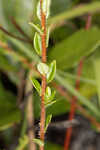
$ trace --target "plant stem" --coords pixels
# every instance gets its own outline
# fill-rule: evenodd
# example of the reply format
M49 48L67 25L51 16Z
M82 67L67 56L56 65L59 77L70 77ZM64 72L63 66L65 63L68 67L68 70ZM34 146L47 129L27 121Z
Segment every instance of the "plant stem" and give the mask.
M70 143L72 132L72 127L70 128L66 131L66 135L64 143L64 150L68 150ZM69 120L72 120L74 118L75 114L76 106L77 98L75 95L72 99L71 106L71 108L69 116ZM75 85L77 92L79 89L80 81L80 77L82 72L83 64L83 60L81 60L78 67L77 78L76 83L76 87ZM91 18L92 20L91 15L88 15L88 17L86 23L85 29L88 30L90 28L91 24Z
M31 43L32 44L29 40L22 38L18 36L14 35L13 34L9 32L4 28L0 25L0 30L3 32L7 35L11 37L20 41L27 42L27 43Z
M42 86L41 101L41 112L40 127L40 141L41 139L44 143L45 129L45 97L46 83L46 76L44 75L42 75ZM42 62L45 63L46 63L46 17L42 9L43 0L40 0L40 4L41 18L41 25L43 32L42 36L41 34L42 44ZM44 146L40 146L40 150L44 150Z
M22 36L27 39L30 43L31 44L33 44L33 42L30 37L26 34L16 21L13 17L10 17L12 23L19 32L19 34L20 32Z
M76 105L77 98L75 95L72 99L71 104L71 108L69 116L69 120L72 120L73 119L75 115ZM64 144L64 150L68 150L71 138L72 132L72 127L68 128L68 130L66 132L66 136ZM80 83L80 79L79 79L81 75L83 63L83 61L80 61L78 68L77 76L76 85L76 90L80 89L79 88Z

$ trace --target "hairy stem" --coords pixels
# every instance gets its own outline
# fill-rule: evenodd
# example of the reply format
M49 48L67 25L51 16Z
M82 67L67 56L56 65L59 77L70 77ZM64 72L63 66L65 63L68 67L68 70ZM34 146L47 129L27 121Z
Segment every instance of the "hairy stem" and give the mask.
M40 127L40 140L42 140L44 142L45 131L44 127L45 129L45 97L46 83L46 76L44 75L42 75L42 86L41 101L41 112ZM40 9L41 13L41 25L43 32L42 36L41 34L42 44L42 62L45 63L46 63L46 17L42 9L43 0L40 0L40 7L41 11ZM44 146L40 146L40 150L44 150Z

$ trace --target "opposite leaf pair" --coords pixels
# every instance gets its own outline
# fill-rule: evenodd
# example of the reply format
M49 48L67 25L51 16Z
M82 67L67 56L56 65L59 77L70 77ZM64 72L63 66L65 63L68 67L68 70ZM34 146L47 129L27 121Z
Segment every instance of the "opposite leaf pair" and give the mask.
M37 68L41 75L46 75L47 83L49 83L54 79L56 71L56 61L54 60L48 67L48 65L43 63L39 63L37 66Z
M43 63L39 63L37 67L37 68L41 75L46 75L47 83L49 83L54 79L56 71L56 61L53 61L50 65L50 66L47 65ZM55 91L51 91L51 89L48 85L45 92L45 107L49 107L48 106L53 104L55 101L53 101L55 95ZM31 80L33 85L37 91L40 96L41 96L41 93L42 91L40 83L38 82L39 81L34 78L34 77L30 77Z

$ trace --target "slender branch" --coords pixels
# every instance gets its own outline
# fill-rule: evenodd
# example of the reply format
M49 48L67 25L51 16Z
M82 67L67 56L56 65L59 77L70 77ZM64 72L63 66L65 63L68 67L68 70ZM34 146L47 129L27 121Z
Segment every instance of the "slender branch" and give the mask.
M41 112L40 127L40 141L41 139L44 143L45 130L44 127L45 129L45 97L46 83L46 76L42 75L42 86L41 101ZM45 63L46 63L46 17L42 9L43 0L40 0L40 4L41 18L41 25L43 32L42 36L41 34L42 44L42 62ZM44 150L44 146L40 146L40 150Z
M77 97L75 95L72 99L71 103L71 107L69 116L69 120L72 120L73 119L75 114L76 106ZM68 150L71 138L72 132L72 127L68 128L68 130L66 131L66 135L64 145L64 150ZM80 61L78 68L77 77L78 79L76 81L76 90L80 89L79 88L80 80L79 79L81 75L83 63L83 61Z
M17 23L15 19L12 17L11 16L11 21L16 28L28 41L33 44L33 41L31 39L23 30Z
M93 15L89 14L87 19L85 28L86 30L90 29L92 21L92 16Z
M26 39L22 38L12 34L12 33L9 32L4 28L0 25L0 30L6 34L7 35L18 40L25 42L30 43L30 41ZM31 44L32 44L32 43L31 42Z
M64 143L64 150L68 150L70 143L72 132L72 127L70 127L70 129L69 127L67 131L66 129L66 135ZM75 95L72 99L71 106L71 108L69 116L69 120L72 120L73 119L75 115L76 105L77 98ZM80 77L82 72L83 64L83 60L81 60L78 67L77 77L78 79L76 81L76 87L75 85L77 91L78 90L79 90L80 81ZM91 24L91 15L88 15L88 17L86 23L85 29L88 30L90 28Z

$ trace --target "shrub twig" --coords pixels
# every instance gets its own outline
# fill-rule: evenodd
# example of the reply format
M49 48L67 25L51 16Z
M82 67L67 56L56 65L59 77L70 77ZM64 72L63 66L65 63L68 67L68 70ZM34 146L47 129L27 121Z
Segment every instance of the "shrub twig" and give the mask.
M42 86L41 101L41 112L40 127L40 140L44 142L45 128L45 97L46 83L46 76L44 75L42 75ZM40 0L40 5L41 19L41 25L43 32L42 36L41 34L42 44L42 62L45 63L46 63L46 17L44 13L42 8L43 0ZM44 146L40 146L40 150L44 150Z
M68 130L66 131L66 135L64 143L64 150L68 150L70 143L72 132L72 127L68 128ZM69 116L69 120L72 120L74 118L76 109L76 104L77 98L75 95L72 99L70 112ZM79 91L80 80L79 79L81 75L83 66L83 61L85 60L81 60L78 67L77 75L76 86L75 86L77 91L78 89ZM88 30L91 26L91 18L92 20L91 15L88 15L88 17L86 23L85 29Z
M21 34L22 35L31 43L29 44L33 44L33 42L30 37L26 34L16 21L13 17L11 17L11 21L12 23L15 27Z
M14 35L6 30L5 28L0 25L0 30L3 32L7 35L11 37L20 41L21 41L25 42L30 43L30 41L28 40L15 35ZM32 44L33 43L31 43L31 44Z

